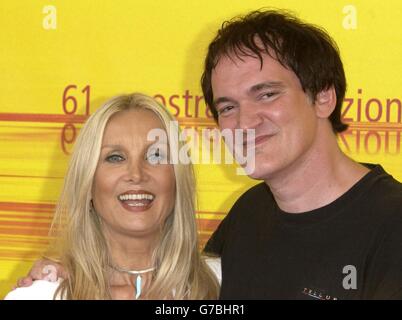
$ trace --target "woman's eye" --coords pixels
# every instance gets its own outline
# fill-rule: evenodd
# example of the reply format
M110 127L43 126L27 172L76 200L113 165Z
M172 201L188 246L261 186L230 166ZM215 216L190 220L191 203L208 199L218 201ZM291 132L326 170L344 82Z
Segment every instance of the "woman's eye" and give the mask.
M149 150L147 154L147 158L146 158L150 164L156 164L164 162L166 159L165 155L161 149L157 148L158 149L153 149Z
M125 160L124 159L121 155L113 154L106 157L106 159L107 162L115 163L118 162Z

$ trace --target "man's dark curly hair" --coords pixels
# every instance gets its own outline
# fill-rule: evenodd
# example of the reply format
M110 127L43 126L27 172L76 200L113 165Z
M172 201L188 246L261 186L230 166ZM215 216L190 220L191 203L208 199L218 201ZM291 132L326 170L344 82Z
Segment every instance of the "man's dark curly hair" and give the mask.
M209 46L201 82L204 98L215 119L218 120L218 114L213 102L214 98L211 83L211 74L222 56L227 56L240 58L246 56L251 56L259 59L262 67L264 54L268 54L297 75L303 89L309 96L314 103L318 92L334 87L336 92L336 106L329 119L335 133L345 131L348 126L341 121L341 109L346 89L346 81L343 66L336 43L326 32L318 27L303 22L288 12L276 10L266 10L264 11L255 11L243 16L224 22L218 33Z

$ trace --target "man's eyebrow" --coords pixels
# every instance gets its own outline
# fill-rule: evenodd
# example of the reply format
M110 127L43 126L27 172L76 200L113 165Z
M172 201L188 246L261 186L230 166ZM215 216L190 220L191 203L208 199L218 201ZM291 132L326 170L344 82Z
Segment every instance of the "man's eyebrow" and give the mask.
M269 81L260 83L254 85L247 90L250 94L255 93L265 89L281 88L284 87L284 83L279 81Z
M282 88L285 86L283 82L277 81L269 81L260 83L254 85L246 91L250 94L256 93L260 91L265 89ZM230 102L231 103L236 103L236 101L228 97L219 97L213 101L213 105L216 107L218 105L222 103Z
M235 103L235 100L231 99L227 97L220 97L218 98L213 101L213 105L216 107L218 105L222 103L228 102Z

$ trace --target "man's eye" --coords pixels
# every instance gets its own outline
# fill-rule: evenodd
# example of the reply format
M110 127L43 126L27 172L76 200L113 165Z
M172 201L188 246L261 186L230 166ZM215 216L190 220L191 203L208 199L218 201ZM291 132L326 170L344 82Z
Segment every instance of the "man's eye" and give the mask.
M219 109L218 112L219 115L222 114L226 113L233 109L235 107L233 106L229 105L231 106L226 106Z
M108 162L114 163L119 162L124 160L125 159L121 156L116 154L111 155L107 156L105 160Z
M267 92L263 94L259 97L262 99L270 98L278 94L278 92Z

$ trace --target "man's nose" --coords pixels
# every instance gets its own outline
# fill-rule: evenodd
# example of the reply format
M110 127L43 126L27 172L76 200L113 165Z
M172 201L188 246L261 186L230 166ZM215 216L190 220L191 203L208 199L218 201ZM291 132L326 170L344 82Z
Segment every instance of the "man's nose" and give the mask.
M254 129L258 127L262 122L263 121L258 109L255 105L249 103L245 103L241 105L240 105L239 109L238 120L238 127L241 129Z

